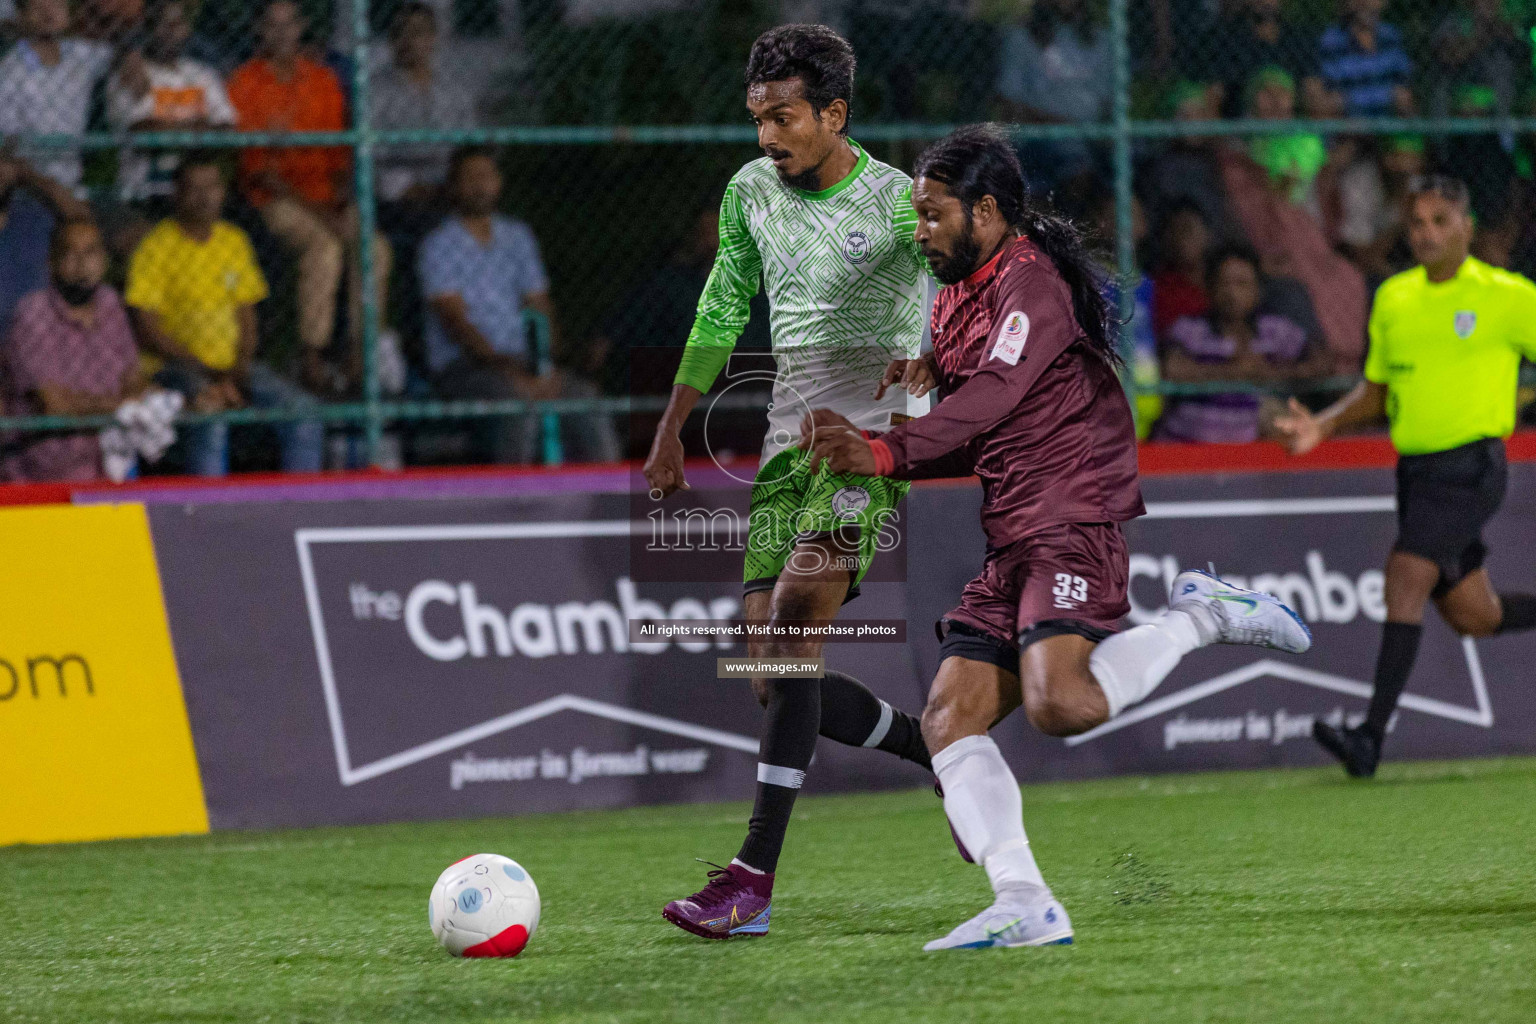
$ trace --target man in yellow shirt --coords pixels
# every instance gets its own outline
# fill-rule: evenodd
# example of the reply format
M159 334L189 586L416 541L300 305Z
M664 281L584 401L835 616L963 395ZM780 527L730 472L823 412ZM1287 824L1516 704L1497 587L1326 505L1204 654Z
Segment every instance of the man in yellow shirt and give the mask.
M1375 298L1363 381L1336 403L1315 416L1294 399L1274 424L1294 454L1304 454L1336 430L1386 419L1400 457L1397 472L1399 534L1385 571L1386 620L1367 717L1358 727L1337 729L1317 721L1313 736L1357 778L1374 775L1386 727L1404 689L1418 650L1424 606L1431 600L1458 635L1482 637L1536 627L1536 595L1495 592L1483 564L1487 551L1480 532L1502 503L1506 486L1504 439L1514 430L1520 359L1536 359L1536 284L1468 256L1472 230L1466 185L1457 179L1436 175L1417 180L1409 196L1408 240L1419 266L1384 281Z
M220 218L227 192L223 169L216 158L193 155L184 158L176 173L173 215L157 224L131 256L125 300L133 312L140 343L162 364L161 382L183 392L199 411L243 408L313 408L315 398L255 359L258 336L256 304L269 294L246 233ZM221 476L228 472L228 427L223 423L210 423L187 428L189 471L203 476ZM278 426L284 471L319 471L324 427L315 419Z

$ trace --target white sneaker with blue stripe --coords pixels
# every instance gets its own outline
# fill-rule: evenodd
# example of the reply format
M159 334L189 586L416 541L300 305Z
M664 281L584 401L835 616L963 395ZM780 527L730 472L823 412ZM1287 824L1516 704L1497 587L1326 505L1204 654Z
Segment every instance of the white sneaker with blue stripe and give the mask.
M1168 607L1191 613L1193 618L1214 626L1216 634L1212 642L1259 646L1296 654L1305 653L1313 643L1310 630L1295 611L1271 595L1234 586L1209 573L1198 570L1187 570L1175 577Z
M1037 904L1018 904L997 902L944 937L927 943L924 951L1072 944L1073 930L1068 916L1060 903L1053 899Z

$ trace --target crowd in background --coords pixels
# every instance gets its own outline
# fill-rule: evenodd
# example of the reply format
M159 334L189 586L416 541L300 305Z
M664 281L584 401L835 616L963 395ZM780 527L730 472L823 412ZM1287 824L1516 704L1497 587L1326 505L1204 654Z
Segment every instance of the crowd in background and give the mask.
M286 407L318 413L275 427L274 465L294 472L357 464L356 431L324 424L318 406L363 395L362 306L369 292L383 318L376 364L383 395L459 399L584 397L626 393L629 350L682 343L717 244L713 196L750 150L722 146L665 164L653 151L505 151L422 142L377 151L371 268L365 279L351 150L335 146L195 150L135 144L131 133L186 130L345 131L351 123L350 9L321 0L0 0L0 137L121 132L122 146L0 148L0 396L6 413L103 414L154 389L175 392L193 412ZM822 20L847 33L861 58L853 125L881 121L1084 123L1109 119L1115 78L1104 4L1095 0L846 0L696 4L673 0L391 0L369 8L381 40L369 65L373 126L388 130L472 128L505 123L734 123L740 116L740 61L757 29L778 20ZM1374 286L1408 264L1400 200L1414 174L1440 169L1467 179L1477 222L1476 256L1526 273L1536 267L1536 141L1514 133L1328 136L1290 130L1257 136L1191 135L1136 147L1135 251L1142 270L1131 327L1138 384L1241 382L1297 392L1359 371ZM1135 116L1181 120L1536 114L1529 39L1536 12L1495 0L1439 0L1390 9L1384 0L1132 0ZM1112 247L1115 222L1107 143L1055 139L1019 147L1032 183ZM1260 436L1265 408L1252 388L1141 402L1143 425L1156 438L1233 443ZM537 459L537 421L512 416L387 442L388 459L529 462ZM9 479L81 479L101 472L89 435L25 435L0 435L0 474ZM184 425L177 469L220 476L233 465L227 424ZM611 417L564 416L566 457L601 461L627 455ZM766 346L766 309L756 309L745 345ZM535 335L551 343L554 365L537 358ZM909 145L880 154L901 164Z

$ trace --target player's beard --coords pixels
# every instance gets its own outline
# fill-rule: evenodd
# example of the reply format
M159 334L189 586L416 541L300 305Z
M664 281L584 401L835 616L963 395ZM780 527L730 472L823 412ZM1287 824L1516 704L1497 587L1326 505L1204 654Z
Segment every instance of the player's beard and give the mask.
M821 190L820 166L813 166L792 174L781 169L775 168L777 174L783 184L801 191L812 192Z
M822 167L825 162L825 158L820 162L795 173L788 173L775 165L776 174L783 184L801 191L812 192L820 191L823 187L821 176ZM772 159L784 155L789 155L786 151L774 148L766 151L766 155Z
M934 276L943 285L953 285L965 279L975 270L981 254L980 247L968 225L968 229L955 243L954 250L947 254L937 254L925 248L924 255Z

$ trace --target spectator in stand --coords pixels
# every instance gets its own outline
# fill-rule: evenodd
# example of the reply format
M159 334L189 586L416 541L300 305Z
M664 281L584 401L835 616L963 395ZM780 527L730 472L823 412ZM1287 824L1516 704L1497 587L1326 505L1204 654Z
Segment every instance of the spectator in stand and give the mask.
M1164 225L1176 208L1191 204L1198 209L1209 231L1222 238L1237 237L1240 232L1228 208L1216 157L1218 141L1210 136L1180 136L1169 141L1137 178L1152 221ZM1165 98L1165 111L1175 120L1188 123L1217 120L1221 88L1216 86L1184 81L1175 84Z
M1093 123L1105 120L1112 97L1112 61L1108 34L1099 23L1091 6L1081 0L1041 0L1031 6L1025 22L1014 21L1003 31L997 91L1010 120L1038 123Z
M106 107L108 124L116 131L156 131L207 130L234 126L237 118L219 74L210 67L183 54L192 29L186 0L159 0L146 12L146 33L142 49L125 53L107 84ZM155 221L168 214L178 153L164 150L148 154L125 152L120 156L118 181L119 199L141 207Z
M1261 385L1317 378L1328 375L1332 361L1322 347L1309 344L1306 329L1285 317L1261 311L1264 282L1258 255L1246 247L1230 246L1217 249L1209 259L1206 282L1212 301L1207 315L1180 317L1164 336L1162 376L1168 382L1234 381ZM1171 399L1157 429L1160 439L1215 443L1246 443L1260 437L1261 399L1253 393L1234 393Z
M1278 67L1300 84L1302 107L1309 116L1326 117L1335 112L1319 72L1316 37L1285 17L1281 0L1240 0L1215 20L1207 30L1195 36L1190 51L1181 63L1181 69L1199 79L1220 83L1223 91L1222 108L1224 115L1234 117L1242 115L1244 90L1254 74L1265 67Z
M1522 184L1522 197L1525 203L1524 214L1519 219L1519 230L1511 250L1508 268L1536 280L1536 201L1536 147L1536 133L1521 132L1515 138L1515 157ZM1529 87L1516 101L1515 116L1536 116L1536 87ZM1527 420L1536 421L1536 407L1527 410Z
M190 153L176 171L172 216L157 224L135 252L129 266L127 296L144 349L164 362L157 381L182 393L199 412L245 408L313 408L314 398L255 359L258 341L257 304L268 292L246 233L221 218L227 192L223 166L214 158ZM221 422L186 427L189 471L201 476L223 476L229 469L228 426ZM319 421L306 420L278 426L283 471L317 471L321 468L323 428Z
M1343 0L1343 19L1323 31L1319 43L1319 65L1325 86L1342 97L1341 113L1348 116L1412 115L1416 108L1410 86L1413 68L1399 29L1380 20L1388 0Z
M79 34L87 38L116 46L140 29L144 11L144 3L140 0L74 0L74 23Z
M360 385L360 335L361 281L357 251L357 214L346 201L342 187L351 166L347 151L333 146L244 150L241 155L241 175L245 193L274 237L298 257L298 332L303 348L303 380L310 389L321 394L354 390ZM294 0L269 0L258 19L259 55L239 67L230 78L229 93L242 131L340 131L346 129L345 100L336 73L302 53L307 24ZM347 265L353 338L339 372L325 358L333 340L338 292ZM393 250L380 234L375 235L373 269L379 309L384 310Z
M1342 169L1337 180L1338 223L1336 233L1340 246L1364 273L1373 288L1388 277L1411 266L1411 256L1406 249L1403 215L1412 179L1426 170L1425 143L1421 136L1399 135L1382 138L1375 150L1366 150Z
M374 126L380 130L473 128L479 124L475 97L457 82L445 79L436 57L438 34L437 13L431 5L415 0L401 5L390 24L391 62L379 70L371 82ZM440 219L442 194L452 148L443 144L428 144L389 147L380 153L377 161L381 217L415 227L426 218Z
M1156 336L1162 338L1178 319L1202 315L1208 309L1209 301L1205 288L1207 258L1212 247L1211 232L1199 207L1186 203L1170 209L1157 230L1157 271L1153 277L1152 325Z
M1457 134L1443 137L1437 146L1437 168L1441 173L1460 178L1467 183L1475 232L1471 253L1478 259L1499 267L1507 267L1519 230L1519 210L1527 189L1518 174L1512 139L1495 132ZM1461 85L1453 93L1451 114L1458 117L1490 117L1496 112L1497 96L1493 89L1478 85Z
M138 354L126 312L116 291L103 283L107 260L102 234L93 221L76 219L59 221L51 237L50 284L22 298L3 349L6 410L12 414L85 415L109 414L144 389ZM101 477L101 448L95 431L39 434L10 449L0 463L0 478L9 481L83 481Z
M22 37L0 61L0 138L22 133L78 135L86 131L93 90L109 66L112 50L103 44L70 36L70 12L67 0L17 0L17 17ZM53 149L37 160L38 171L73 189L79 185L83 173L79 151Z
M1024 21L1014 20L1002 32L996 89L1002 119L1015 122L1080 124L1102 122L1108 118L1113 94L1113 65L1110 39L1087 0L1036 0ZM1084 141L1076 140L1032 145L1026 149L1026 160L1038 178L1043 174L1056 184L1080 177L1093 170L1092 151Z
M1249 143L1249 153L1252 159L1268 173L1271 186L1289 202L1305 207L1315 215L1320 213L1314 184L1328 159L1328 150L1322 138L1314 134L1298 132L1255 136ZM1245 112L1254 119L1289 121L1295 118L1295 81L1282 68L1268 67L1256 71L1245 88Z
M439 55L439 14L430 4L412 1L399 6L389 24L391 61L376 72L371 83L373 124L380 130L475 128L479 123L473 79L466 80L458 66L449 71ZM439 224L449 209L445 183L452 145L425 143L417 145L393 146L376 151L378 222L393 246L400 272L395 285L414 295L421 287L415 276L417 251L424 236ZM418 339L424 333L423 310L412 302L398 311L400 329Z
M1305 180L1310 167L1319 160L1312 141L1300 140L1290 143L1270 143L1268 147L1225 148L1218 155L1227 199L1244 237L1261 253L1265 274L1272 278L1296 279L1306 290L1304 299L1294 287L1285 294L1272 295L1277 312L1284 312L1298 322L1317 320L1342 373L1356 372L1363 358L1367 296L1364 279L1357 268L1335 250L1312 203L1296 203L1295 183ZM1271 83L1270 94L1284 91ZM1255 161L1253 153L1265 159L1265 165Z
M1221 239L1208 230L1198 207L1185 205L1172 209L1158 230L1155 259L1159 269L1153 278L1152 327L1158 338L1163 338L1175 322L1181 318L1202 316L1210 309L1206 284L1210 251L1219 244L1244 246L1242 242ZM1265 275L1261 312L1279 315L1301 325L1306 332L1309 343L1323 344L1324 334L1305 286L1293 278Z
M434 385L442 398L491 400L596 397L598 390L590 381L557 370L539 374L523 321L524 307L544 315L550 323L551 341L556 350L554 309L537 243L528 225L497 213L504 183L493 150L472 146L458 149L450 162L449 181L455 212L425 239L421 249L419 273L428 310L426 348ZM615 461L621 453L612 424L605 416L562 416L562 430L571 438L575 458L587 461ZM490 458L498 463L527 463L533 461L536 433L533 416L513 416L491 423Z
M1214 18L1231 14L1231 9L1242 0L1219 0L1213 3L1206 0L1148 0L1133 10L1133 33L1130 40L1133 56L1153 80L1167 81L1192 67L1200 58L1201 52L1191 45L1204 42Z
M50 241L57 218L73 220L87 218L90 209L62 184L36 172L28 162L0 148L0 343L4 339L13 310L24 296L48 286Z
M974 16L975 5L967 0L860 0L851 4L843 0L788 1L757 8L772 13L783 23L837 23L860 56L861 116L869 120L947 122L983 119L994 82L995 31L992 25ZM617 8L634 10L636 0L605 1Z
M216 70L225 81L241 63L252 55L253 41L246 33L250 21L260 13L260 4L241 0L196 0L195 5L189 1L189 13L193 22L193 32L186 46L187 55Z
M1428 69L1431 76L1429 113L1436 117L1450 114L1458 87L1473 86L1490 89L1494 95L1493 112L1500 117L1510 114L1531 59L1529 44L1505 13L1500 0L1460 0L1457 9L1448 12L1434 32L1429 46L1433 57Z

